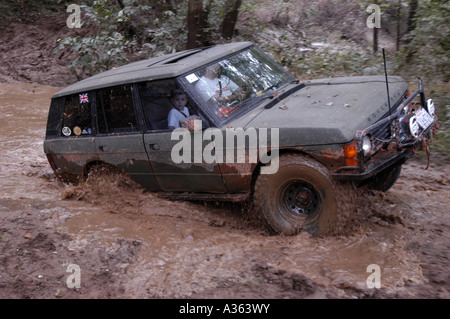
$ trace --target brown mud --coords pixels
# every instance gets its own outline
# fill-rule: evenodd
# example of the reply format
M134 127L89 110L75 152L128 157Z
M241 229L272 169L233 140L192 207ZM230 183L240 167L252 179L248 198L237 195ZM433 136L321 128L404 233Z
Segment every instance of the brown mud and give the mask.
M397 184L388 193L368 192L358 195L356 209L350 218L342 235L323 238L313 238L306 234L292 237L269 236L246 205L172 201L162 199L142 189L120 173L96 170L81 186L65 185L54 177L42 149L49 98L58 88L23 83L19 84L0 84L0 138L2 153L0 164L0 297L7 298L290 298L448 298L450 286L449 273L449 218L450 192L449 167L433 160L429 169L425 170L426 162L414 160L405 164ZM71 273L67 272L69 264L79 265L81 270L81 288L68 289L67 281ZM366 271L370 264L379 265L381 270L381 288L368 288L367 279L371 273Z
M260 224L248 205L176 201L165 200L145 191L124 176L116 172L95 171L81 186L65 185L55 178L43 152L43 141L50 96L60 88L36 83L58 85L57 74L45 69L24 69L25 77L17 75L17 63L9 62L0 66L0 83L0 99L0 145L2 152L0 159L0 298L291 298L450 298L450 280L448 271L450 254L449 245L450 167L433 154L428 171L424 160L414 159L405 164L397 184L386 193L360 192L354 212L350 217L342 235L315 239L306 234L290 237L270 236ZM379 265L381 272L381 288L368 288L368 265ZM81 268L80 288L69 288L70 266L74 264ZM13 30L6 35L12 39L19 35ZM51 61L53 57L44 55L43 60ZM2 43L1 54L8 52ZM35 54L30 51L24 51L24 56ZM49 63L57 69L59 64Z

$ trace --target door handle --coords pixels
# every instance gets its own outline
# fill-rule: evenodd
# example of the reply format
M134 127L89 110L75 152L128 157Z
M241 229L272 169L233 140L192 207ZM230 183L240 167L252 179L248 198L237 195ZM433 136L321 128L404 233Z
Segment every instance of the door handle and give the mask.
M108 150L106 146L99 146L99 150L102 152L107 152Z
M159 150L160 148L159 144L157 143L152 143L154 144L149 144L150 151L151 150Z

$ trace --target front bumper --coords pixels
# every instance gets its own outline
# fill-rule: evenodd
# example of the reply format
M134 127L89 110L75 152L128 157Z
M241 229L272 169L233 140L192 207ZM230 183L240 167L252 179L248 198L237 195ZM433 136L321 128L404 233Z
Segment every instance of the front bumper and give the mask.
M389 113L386 117L374 124L361 131L356 132L356 142L358 151L357 160L358 166L347 166L339 168L332 174L335 179L340 180L344 180L363 181L372 177L383 171L385 171L402 164L408 159L414 156L414 151L418 149L428 149L428 144L432 141L435 126L437 122L437 116L431 113L432 124L424 128L419 128L419 132L415 136L405 128L404 120L416 114L424 108L426 104L423 86L419 79L419 89L410 96L398 103L393 111ZM368 137L371 139L372 149L370 154L364 154L363 149L363 140ZM417 98L420 102L412 102Z
M372 157L369 161L365 163L363 171L360 167L343 167L337 170L333 173L333 177L338 180L342 180L363 181L372 177L385 170L396 166L401 165L408 159L414 156L415 152L411 149L404 149L398 152L396 151L381 151Z

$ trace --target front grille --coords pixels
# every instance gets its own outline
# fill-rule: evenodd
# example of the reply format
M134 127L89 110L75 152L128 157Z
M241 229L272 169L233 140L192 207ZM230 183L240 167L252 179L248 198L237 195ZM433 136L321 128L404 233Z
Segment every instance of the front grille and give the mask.
M370 132L371 137L373 138L373 142L376 150L382 143L387 142L391 140L393 135L391 122L398 117L399 107L403 101L407 98L406 92L402 98L392 107L390 112L388 112L376 123L365 131Z
M371 133L375 147L376 147L382 143L387 141L390 140L391 136L391 122L387 120L382 120L379 122L379 126L376 127Z

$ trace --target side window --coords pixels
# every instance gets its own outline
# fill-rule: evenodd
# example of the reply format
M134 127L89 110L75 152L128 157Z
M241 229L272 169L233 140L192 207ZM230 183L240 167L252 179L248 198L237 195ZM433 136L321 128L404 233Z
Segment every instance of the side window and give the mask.
M188 97L183 90L181 90L174 79L167 80L164 80L140 83L138 87L147 126L151 130L169 130L169 121L173 122L191 115L197 115L197 112L190 106L192 106ZM174 102L175 98L171 95L175 92L181 92L183 96L183 102L178 102ZM178 113L175 109L176 105L180 110Z
M100 134L127 132L135 132L139 130L137 123L136 116L133 103L132 90L130 85L123 85L99 90L97 102L97 114L99 130Z
M51 100L47 122L46 133L46 137L58 137L63 135L61 131L62 127L62 118L64 111L65 101L65 97L58 97Z
M163 81L146 82L139 84L139 92L147 125L152 130L168 130L168 116L173 106L170 97L172 91L177 88L176 82L173 80L161 80Z
M63 116L62 135L67 137L72 136L88 135L92 135L92 127L91 104L91 93L79 93L81 94L76 94L65 97L64 109Z

